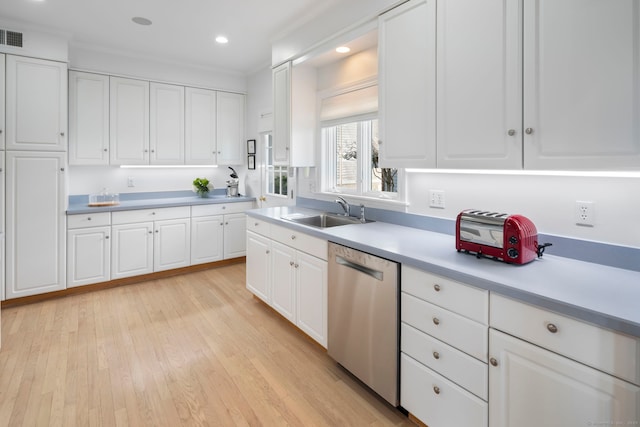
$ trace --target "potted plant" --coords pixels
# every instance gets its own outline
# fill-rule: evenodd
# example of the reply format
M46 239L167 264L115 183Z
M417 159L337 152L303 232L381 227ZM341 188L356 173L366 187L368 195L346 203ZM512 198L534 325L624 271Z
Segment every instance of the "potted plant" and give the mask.
M193 191L197 193L201 197L208 197L209 190L213 189L213 184L206 178L196 178L193 182Z

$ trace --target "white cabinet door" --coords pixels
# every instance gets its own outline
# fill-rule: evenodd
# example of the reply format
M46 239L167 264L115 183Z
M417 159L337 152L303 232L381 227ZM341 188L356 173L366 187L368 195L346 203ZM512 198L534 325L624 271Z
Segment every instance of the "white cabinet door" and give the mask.
M6 133L5 120L5 64L6 60L4 54L0 54L0 149L5 149L5 137Z
M159 271L183 267L190 265L190 218L178 219L160 221L154 222L154 271Z
M380 153L380 163L382 167L392 168L413 167L423 168L436 166L436 17L435 0L411 0L379 17L379 73L378 77L379 93Z
M606 0L581 1L525 0L524 8L524 128L532 130L524 135L525 169L640 169L640 43L638 39L640 30L640 11L637 0L622 0L613 2Z
M7 55L6 60L6 148L12 150L67 151L67 64L58 62L17 56Z
M140 223L115 225L112 226L112 253L111 276L112 280L127 277L150 273L153 272L153 222L144 222Z
M258 234L251 232L246 232L247 246L246 273L246 286L248 290L268 304L270 304L271 298L271 240Z
M494 330L490 330L490 356L496 360L496 366L489 366L489 424L493 427L583 426L603 424L610 425L627 425L638 423L640 414L640 388L596 370L526 342Z
M69 71L69 165L109 165L109 76L97 74Z
M467 168L520 169L522 165L522 123L521 12L517 1L489 0L480 2L472 0L449 0L438 3L437 14L437 168Z
M288 62L273 69L272 74L273 102L273 161L274 165L289 165L289 156L291 133L291 63Z
M297 251L295 267L296 275L297 323L298 327L310 336L324 347L327 348L327 289L328 273L327 262L314 257L305 253Z
M15 298L65 289L66 275L66 239L65 222L66 218L65 175L64 169L66 154L57 152L31 152L7 151L6 156L6 190L6 298Z
M191 264L193 265L223 260L223 252L224 220L222 215L196 217L191 219Z
M232 258L241 257L246 255L246 218L244 213L239 213L237 214L224 215L224 259L228 259Z
M185 118L185 164L207 165L216 163L216 92L210 90L191 88L187 87L185 97L186 101Z
M242 165L245 163L244 158L245 149L244 126L245 104L245 96L241 94L217 92L217 150L218 154L217 163L221 165Z
M295 267L296 253L295 249L272 240L271 247L271 269L272 273L271 282L271 306L292 323L296 323L296 297L296 272Z
M150 86L150 164L169 165L184 164L184 120L185 90L183 86L164 84L152 82Z
M96 283L105 282L110 280L110 268L111 246L110 242L111 226L69 230L67 234L67 245L68 249L67 258L67 287L73 287Z
M112 165L137 165L149 163L149 81L112 77L110 79L110 161Z

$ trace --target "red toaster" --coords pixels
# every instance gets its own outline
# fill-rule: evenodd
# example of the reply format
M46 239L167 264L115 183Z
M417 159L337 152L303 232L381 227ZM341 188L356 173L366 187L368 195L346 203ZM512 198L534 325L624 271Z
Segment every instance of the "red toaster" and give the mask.
M541 257L545 247L551 244L538 245L537 229L531 220L521 215L511 215L495 212L469 209L458 214L456 222L456 250L474 254L478 257L486 257L514 264L525 264L532 261L537 257Z

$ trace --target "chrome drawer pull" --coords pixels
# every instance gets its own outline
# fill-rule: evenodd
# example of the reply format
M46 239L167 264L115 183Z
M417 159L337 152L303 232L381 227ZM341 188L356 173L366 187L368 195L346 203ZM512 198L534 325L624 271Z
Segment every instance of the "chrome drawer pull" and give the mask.
M433 322L435 325L439 325L440 324L440 320L436 317L433 317Z
M555 324L549 323L547 326L548 331L552 333L557 333L558 331L558 329Z

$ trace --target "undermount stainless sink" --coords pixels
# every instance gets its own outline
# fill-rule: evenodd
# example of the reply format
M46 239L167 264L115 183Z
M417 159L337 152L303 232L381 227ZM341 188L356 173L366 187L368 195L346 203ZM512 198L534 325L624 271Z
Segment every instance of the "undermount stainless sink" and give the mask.
M345 225L356 224L362 224L362 222L359 218L328 213L323 213L315 215L309 215L295 214L287 216L281 218L299 224L320 228L326 228ZM364 221L368 223L374 221L368 220Z

